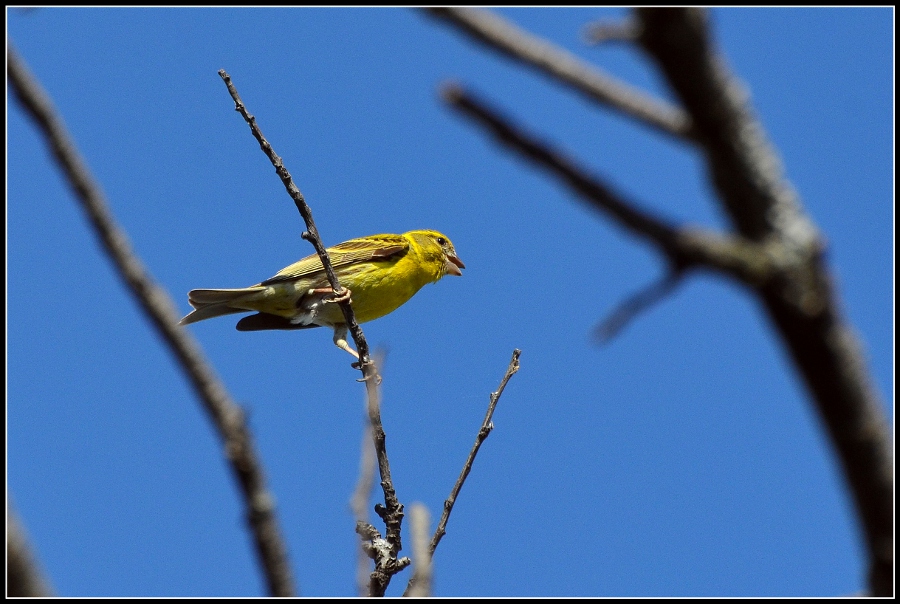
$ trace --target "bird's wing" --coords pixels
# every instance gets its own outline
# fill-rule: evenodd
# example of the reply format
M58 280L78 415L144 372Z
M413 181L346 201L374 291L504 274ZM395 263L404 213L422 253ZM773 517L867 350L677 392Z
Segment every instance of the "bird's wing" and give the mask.
M381 261L406 254L409 250L410 245L408 240L401 235L385 234L349 240L327 249L332 264L335 269L362 262ZM314 254L284 268L275 275L259 284L263 286L304 277L315 277L324 273L323 266L318 255Z

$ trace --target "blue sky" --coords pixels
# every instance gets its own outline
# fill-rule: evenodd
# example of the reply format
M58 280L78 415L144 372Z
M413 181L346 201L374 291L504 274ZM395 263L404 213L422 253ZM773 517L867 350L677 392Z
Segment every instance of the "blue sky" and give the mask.
M858 526L819 420L759 306L742 289L708 275L694 276L605 347L591 341L591 328L629 295L662 273L657 255L582 205L567 189L502 150L440 103L436 88L448 78L462 82L629 194L673 221L727 229L696 154L490 53L422 14L401 9L44 9L8 12L8 35L53 98L140 257L185 313L189 288L250 286L311 251L296 209L234 107L216 71L224 68L307 198L326 245L369 234L427 228L447 233L467 267L464 277L427 286L396 313L362 327L371 346L387 348L383 415L395 484L402 503L423 502L437 518L514 348L522 348L521 369L510 383L435 558L436 596L822 596L851 594L863 589L865 570ZM67 596L252 596L265 594L221 447L179 370L113 271L31 125L13 102L7 113L7 327L8 492L58 593ZM888 406L893 399L893 10L883 9L717 9L712 12L717 41L753 96L753 103L810 215L823 231L847 315L863 338L876 384ZM234 397L247 409L303 596L353 596L357 540L347 502L357 480L364 390L328 331L241 333L225 318L190 326ZM633 47L584 47L578 33L588 20L624 15L620 9L504 9L513 21L659 97L670 97L654 68ZM407 581L404 573L387 592L397 596Z

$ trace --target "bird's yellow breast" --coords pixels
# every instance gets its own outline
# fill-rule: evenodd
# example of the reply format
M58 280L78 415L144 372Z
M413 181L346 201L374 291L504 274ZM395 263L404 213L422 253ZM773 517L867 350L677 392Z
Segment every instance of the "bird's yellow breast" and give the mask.
M440 275L434 275L417 257L416 251L412 250L397 260L363 263L354 273L341 278L341 285L351 290L352 305L357 321L362 323L379 318L392 312L409 300L426 284L437 280ZM329 314L321 318L343 323L343 316L339 308L331 308Z

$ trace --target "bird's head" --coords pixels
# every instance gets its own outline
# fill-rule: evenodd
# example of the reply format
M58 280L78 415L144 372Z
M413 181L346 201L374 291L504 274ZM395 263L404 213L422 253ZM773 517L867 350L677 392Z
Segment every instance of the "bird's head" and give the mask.
M438 252L443 262L441 276L448 274L459 276L463 275L460 269L466 268L464 264L459 258L451 241L446 236L439 232L431 230L408 231L405 235L414 239L424 250Z

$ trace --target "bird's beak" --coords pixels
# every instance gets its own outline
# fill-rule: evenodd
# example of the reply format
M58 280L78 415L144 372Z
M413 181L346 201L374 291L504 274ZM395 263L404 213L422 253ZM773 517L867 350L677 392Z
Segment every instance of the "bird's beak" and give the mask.
M462 276L462 273L460 269L465 268L464 264L459 258L454 255L449 255L446 257L445 268L445 274L451 274L457 276Z

